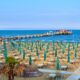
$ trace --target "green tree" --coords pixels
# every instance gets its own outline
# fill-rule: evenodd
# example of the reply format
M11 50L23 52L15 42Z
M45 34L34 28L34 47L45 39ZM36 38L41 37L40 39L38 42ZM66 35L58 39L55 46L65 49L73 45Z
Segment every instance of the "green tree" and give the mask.
M13 57L7 57L6 61L8 62L4 64L1 70L1 73L8 76L8 80L14 80L14 70L17 63L18 65L18 61Z

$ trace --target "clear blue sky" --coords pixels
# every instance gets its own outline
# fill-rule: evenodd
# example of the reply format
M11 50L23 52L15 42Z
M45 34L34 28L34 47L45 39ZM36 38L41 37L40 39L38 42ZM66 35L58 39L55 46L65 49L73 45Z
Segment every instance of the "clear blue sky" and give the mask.
M80 0L0 0L0 29L61 29L65 28L66 29L80 29Z

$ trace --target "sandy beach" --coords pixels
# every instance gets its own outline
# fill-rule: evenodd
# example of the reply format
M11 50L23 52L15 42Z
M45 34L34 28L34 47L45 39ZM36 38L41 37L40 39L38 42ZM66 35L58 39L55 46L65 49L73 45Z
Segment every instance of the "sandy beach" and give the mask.
M36 65L37 69L51 69L57 71L55 70L63 71L73 72L79 67L80 63L80 43L69 43L53 42L43 42L41 41L37 42L33 42L35 43L30 42L26 43L28 42L21 42L20 45L23 47L19 49L22 50L26 51L25 52L25 57L23 54L23 51L21 52L18 50L16 46L12 46L12 49L10 45L12 43L8 42L10 43L7 43L8 49L7 47L8 51L8 56L11 56L18 60L20 63L21 64L29 65L29 56L31 56L31 61L32 65ZM43 74L39 77L32 77L27 79L32 80L34 80L32 79L39 80L39 79L43 80L48 77L50 73L45 73ZM3 55L1 51L0 56L0 63L5 63L4 55ZM19 41L18 43L17 41L14 45L19 45ZM65 75L66 78L70 76L71 75ZM23 59L23 55L25 58L26 59ZM55 72L54 74L56 74Z

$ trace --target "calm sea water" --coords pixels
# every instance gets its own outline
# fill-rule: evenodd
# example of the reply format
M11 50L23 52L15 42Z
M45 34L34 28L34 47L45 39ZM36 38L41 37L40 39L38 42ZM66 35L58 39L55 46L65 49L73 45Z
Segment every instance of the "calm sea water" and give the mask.
M35 38L25 39L27 40L36 41L37 40L50 41L56 41L69 42L80 42L80 30L70 30L72 31L72 35L65 35L53 36L45 37ZM6 37L15 36L22 35L26 35L29 34L27 35L32 34L39 34L48 32L53 31L55 30L0 30L0 37Z

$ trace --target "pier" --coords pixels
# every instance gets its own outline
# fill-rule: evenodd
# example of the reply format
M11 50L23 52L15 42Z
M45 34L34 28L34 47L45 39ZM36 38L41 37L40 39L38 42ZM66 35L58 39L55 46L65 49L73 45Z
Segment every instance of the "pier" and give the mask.
M12 40L18 40L25 39L32 38L45 37L58 35L71 35L73 33L71 31L67 30L59 30L52 32L47 32L42 34L38 34L26 35L20 36L16 36L12 37L14 36L10 37L5 38L7 37L2 38L4 37L1 37L0 40L1 41L5 39L9 41Z

